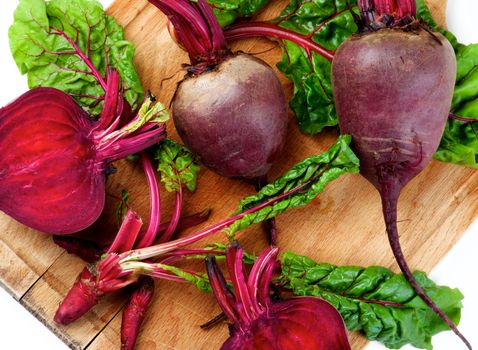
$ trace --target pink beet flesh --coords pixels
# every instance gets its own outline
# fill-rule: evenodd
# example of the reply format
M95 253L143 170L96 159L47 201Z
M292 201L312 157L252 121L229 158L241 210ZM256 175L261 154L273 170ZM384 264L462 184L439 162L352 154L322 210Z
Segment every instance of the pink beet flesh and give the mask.
M87 136L92 125L83 111L72 98L59 90L48 88L40 88L29 91L0 111L0 209L20 222L39 231L57 234L76 232L92 224L98 217L103 209L105 198L105 178L101 169L95 163L95 153L92 141Z

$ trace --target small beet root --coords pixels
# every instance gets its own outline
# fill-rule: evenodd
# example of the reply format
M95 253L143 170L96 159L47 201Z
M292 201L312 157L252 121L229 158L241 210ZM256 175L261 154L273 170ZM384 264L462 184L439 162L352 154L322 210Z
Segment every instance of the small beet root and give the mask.
M141 276L133 287L135 287L131 294L128 303L123 310L121 332L121 350L133 350L135 347L136 341L139 334L140 328L145 317L150 304L153 298L154 292L154 280L148 276Z
M280 155L285 143L288 121L286 99L280 83L273 70L261 60L247 54L240 54L227 58L214 69L197 76L187 77L179 85L173 101L173 120L180 136L191 151L196 154L203 163L223 176L253 179L265 175Z
M67 325L78 319L82 316L98 303L103 294L103 293L96 288L96 277L91 273L86 266L79 276L77 280L64 299L57 311L54 317L55 322L62 325Z
M270 296L270 285L276 266L278 248L270 247L260 255L247 276L243 262L243 249L234 244L227 249L226 260L234 291L234 295L230 290L213 256L208 257L206 264L210 283L217 301L224 313L233 323L230 327L230 338L222 345L221 350L295 350L299 349L310 350L351 350L344 323L338 311L329 303L318 298L310 297L299 297L285 300L273 301Z

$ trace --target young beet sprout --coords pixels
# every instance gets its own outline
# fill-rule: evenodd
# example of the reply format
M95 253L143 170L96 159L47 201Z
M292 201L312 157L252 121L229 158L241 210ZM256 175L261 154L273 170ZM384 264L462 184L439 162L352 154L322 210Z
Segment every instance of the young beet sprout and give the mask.
M217 301L222 310L232 324L230 328L230 338L222 345L221 350L254 350L259 349L282 350L312 349L317 350L344 350L351 349L344 323L338 311L329 303L321 299L313 297L299 297L277 301L271 301L270 288L272 278L277 265L278 248L271 246L262 253L254 264L248 276L243 261L244 250L236 244L232 244L226 251L226 262L234 293L230 289L213 255L209 256L206 260L206 265L210 283Z
M85 112L70 95L53 88L40 87L31 90L0 110L0 180L0 209L18 221L32 228L51 234L70 234L86 228L96 221L104 207L106 174L113 172L111 163L143 150L165 138L165 127L163 123L170 115L160 103L154 105L152 97L147 98L136 116L121 126L129 106L125 106L124 93L119 73L109 66L104 77L94 65L87 54L83 53L73 40L60 30L53 28L50 34L60 36L68 42L72 49L87 66L90 74L98 81L104 91L102 112L97 120Z

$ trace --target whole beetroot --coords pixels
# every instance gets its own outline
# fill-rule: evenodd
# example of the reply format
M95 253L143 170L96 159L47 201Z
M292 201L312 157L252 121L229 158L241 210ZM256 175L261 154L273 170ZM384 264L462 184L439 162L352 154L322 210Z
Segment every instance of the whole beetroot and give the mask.
M203 0L194 1L186 0L148 0L167 15L173 25L176 38L189 54L191 65L187 67L187 73L183 81L179 83L172 105L173 119L179 134L188 147L205 165L224 176L251 179L259 178L266 175L271 166L278 158L285 144L288 120L287 113L287 102L279 80L272 69L262 60L246 54L233 53L229 50L222 29L208 4Z
M454 86L456 70L455 56L452 46L442 35L431 30L427 24L416 20L416 5L414 0L399 1L389 0L361 0L359 4L365 26L360 33L351 37L339 47L333 61L333 81L334 95L341 132L352 135L352 146L361 162L361 173L380 192L388 237L395 257L400 268L417 293L471 349L470 344L458 330L452 320L434 303L417 282L407 264L400 246L397 225L397 203L401 189L427 165L438 147L450 109Z

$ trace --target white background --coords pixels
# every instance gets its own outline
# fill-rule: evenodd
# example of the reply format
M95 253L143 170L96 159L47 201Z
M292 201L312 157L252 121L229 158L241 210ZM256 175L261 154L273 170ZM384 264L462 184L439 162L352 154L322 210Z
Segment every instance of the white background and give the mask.
M460 288L466 297L460 329L477 348L478 344L478 304L477 289L478 285L476 267L478 267L478 219L469 229L462 239L432 272L431 278L438 283ZM54 350L67 349L66 346L1 288L0 289L0 349L11 350L26 350L30 349L47 350ZM0 18L0 106L4 105L27 90L26 78L20 75L10 55L7 34L17 2L10 0L3 0L1 5ZM451 0L447 12L449 29L456 34L461 42L465 43L478 42L478 2L474 0ZM433 343L436 350L466 349L450 331L434 337ZM382 345L375 343L369 346L367 350L385 349ZM103 5L108 6L113 0L102 0ZM402 349L413 349L411 346Z

